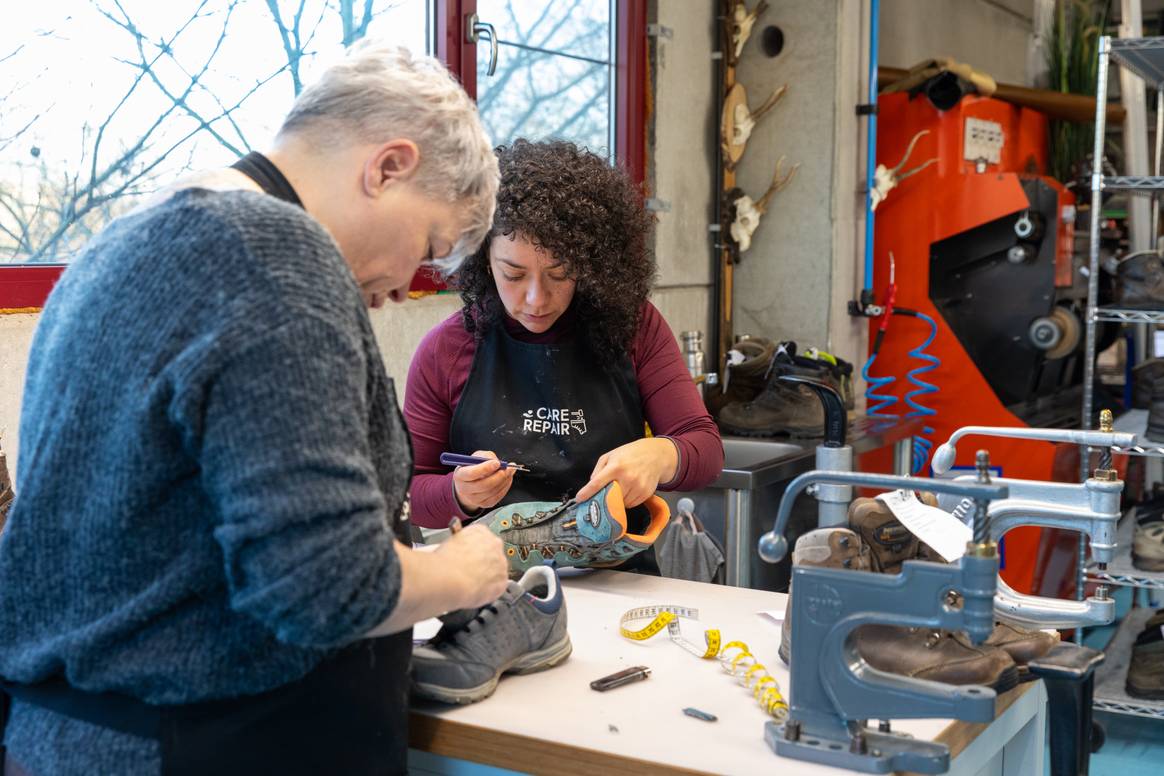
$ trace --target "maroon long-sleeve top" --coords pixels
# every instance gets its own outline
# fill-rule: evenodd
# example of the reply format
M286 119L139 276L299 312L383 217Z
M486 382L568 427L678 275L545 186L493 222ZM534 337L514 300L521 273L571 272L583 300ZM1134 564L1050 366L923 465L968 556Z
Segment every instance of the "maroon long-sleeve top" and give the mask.
M475 336L464 329L460 311L444 320L424 337L409 368L403 412L414 444L414 475L411 486L411 520L422 527L444 528L452 516L467 518L454 496L451 468L439 464L439 456L447 447L453 416L470 373L476 348ZM685 365L674 336L659 311L647 301L629 354L637 380L643 416L655 435L672 439L680 455L676 475L671 481L660 485L661 490L693 491L712 483L723 467L723 448L717 427L706 410ZM508 316L503 323L514 337L528 343L551 344L572 333L577 322L571 309L546 332L534 335Z

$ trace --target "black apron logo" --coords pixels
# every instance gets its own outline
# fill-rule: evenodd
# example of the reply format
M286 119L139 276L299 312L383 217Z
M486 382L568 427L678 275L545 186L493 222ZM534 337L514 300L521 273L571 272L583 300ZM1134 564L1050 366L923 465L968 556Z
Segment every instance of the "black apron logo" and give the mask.
M563 408L554 408L540 407L533 410L527 410L522 413L522 432L543 435L566 436L576 435L581 436L587 433L587 424L583 409L572 410Z

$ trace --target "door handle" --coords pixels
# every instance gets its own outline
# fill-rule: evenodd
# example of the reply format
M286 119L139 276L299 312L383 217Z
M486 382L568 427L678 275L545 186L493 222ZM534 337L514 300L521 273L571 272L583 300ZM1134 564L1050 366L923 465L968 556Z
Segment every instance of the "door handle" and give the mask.
M482 35L487 37L490 43L490 55L486 75L491 77L495 74L498 57L498 42L494 26L490 23L481 21L476 13L465 16L465 33L466 41L472 43L478 43Z

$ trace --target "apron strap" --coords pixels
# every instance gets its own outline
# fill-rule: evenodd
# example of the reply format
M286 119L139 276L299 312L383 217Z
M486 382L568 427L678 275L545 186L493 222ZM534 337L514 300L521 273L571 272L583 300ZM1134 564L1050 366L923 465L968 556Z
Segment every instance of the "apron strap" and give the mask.
M109 728L122 733L157 740L161 733L161 709L120 693L91 693L72 687L64 679L57 677L32 685L14 683L6 681L0 682L5 696L5 710L3 722L7 722L9 699L14 698L50 711L100 727Z
M256 151L252 151L231 165L232 168L238 170L257 183L264 192L279 199L302 208L303 204L290 182L283 174L267 157Z

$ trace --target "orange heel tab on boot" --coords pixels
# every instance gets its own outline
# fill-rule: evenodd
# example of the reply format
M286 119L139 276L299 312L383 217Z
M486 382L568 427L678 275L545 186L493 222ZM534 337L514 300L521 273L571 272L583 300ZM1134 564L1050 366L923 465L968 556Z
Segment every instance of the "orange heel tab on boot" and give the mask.
M641 535L627 534L628 538L648 545L653 544L669 521L670 517L669 507L665 501L656 495L652 495L641 505L648 510L650 521L645 531Z
M622 527L618 536L612 537L612 541L622 537L627 531L627 520L625 504L621 487L617 481L613 481L607 486L605 501L606 510L612 519Z

